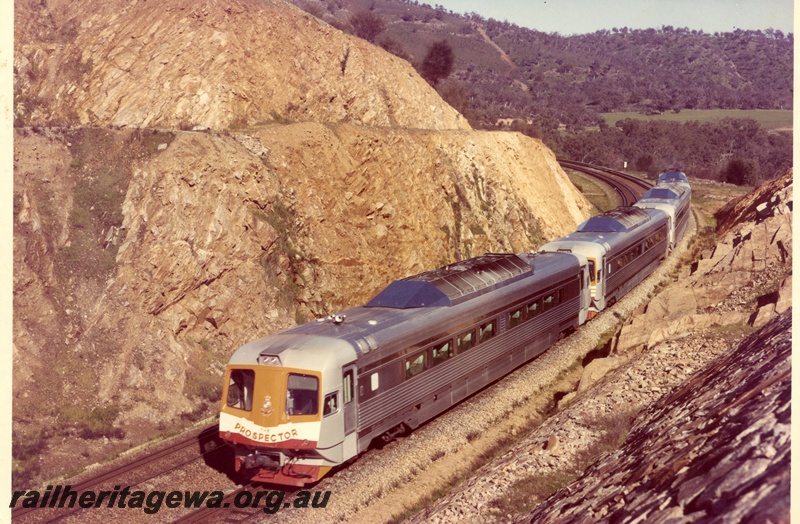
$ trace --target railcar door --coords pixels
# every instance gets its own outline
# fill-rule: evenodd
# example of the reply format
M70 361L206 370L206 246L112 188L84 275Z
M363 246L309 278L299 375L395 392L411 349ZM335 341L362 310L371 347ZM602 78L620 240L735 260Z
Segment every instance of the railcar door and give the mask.
M344 434L347 435L355 431L357 424L357 403L355 402L356 380L356 370L355 365L348 365L343 368L343 377L342 381L343 395L344 423Z

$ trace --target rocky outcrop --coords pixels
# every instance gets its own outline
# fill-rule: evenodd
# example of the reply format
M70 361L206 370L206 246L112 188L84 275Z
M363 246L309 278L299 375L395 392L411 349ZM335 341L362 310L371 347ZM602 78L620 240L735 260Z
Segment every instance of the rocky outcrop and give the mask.
M372 126L429 129L470 129L464 117L447 105L416 73L410 64L362 40L348 35L282 1L236 0L225 2L187 0L115 2L90 0L79 4L56 0L45 3L26 1L15 3L15 118L26 125L108 125L138 127L202 127L220 130L267 122L310 121L338 123L347 122Z
M781 215L789 215L793 209L793 182L792 171L785 175L764 183L757 190L732 201L725 205L714 214L717 220L717 234L723 235L740 224L747 222L759 223L769 217Z
M76 387L68 378L74 374L59 363L50 396L57 399L69 390L73 399L122 409L121 421L162 420L193 409L194 401L175 392L194 392L200 379L211 401L226 354L250 339L366 301L392 280L474 254L492 251L523 251L570 230L587 211L564 176L557 176L555 157L538 142L516 134L402 131L387 134L368 128L307 123L254 129L251 135L224 136L184 131L154 136L150 155L136 162L118 197L120 221L95 230L75 227L85 214L96 222L102 218L92 204L78 201L91 186L102 196L104 190L90 185L92 180L105 180L101 156L79 170L72 149L88 141L71 132L19 133L16 140L15 321L15 389L21 396L54 369L41 366L48 359L78 358L93 364L79 373L87 382L100 375L99 388ZM92 139L125 142L130 132L104 131ZM17 398L21 413L41 399L28 393ZM130 389L150 391L146 396L128 396Z
M763 326L769 319L786 310L791 302L791 278L786 278L791 269L792 239L792 170L784 176L729 204L717 213L719 221L719 236L715 247L702 253L699 259L686 270L668 291L653 298L642 312L623 328L616 343L615 352L620 353L650 347L665 339L683 336L708 327L747 324L757 327Z
M623 447L594 464L581 477L540 504L537 510L517 522L743 522L787 522L789 517L790 489L791 381L791 310L777 317L730 352L640 415Z

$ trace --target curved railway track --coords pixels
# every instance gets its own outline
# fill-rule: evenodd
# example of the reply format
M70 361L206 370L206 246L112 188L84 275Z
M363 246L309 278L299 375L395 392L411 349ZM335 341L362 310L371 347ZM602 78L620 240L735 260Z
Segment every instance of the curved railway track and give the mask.
M157 451L136 459L116 469L112 469L70 485L72 491L78 492L101 489L120 484L133 487L165 474L179 469L202 458L207 454L220 451L220 445L224 445L218 438L218 426L215 424L189 433ZM652 187L652 183L625 173L596 165L563 159L558 159L559 164L564 168L572 169L593 177L613 188L619 196L621 205L628 206L639 200L644 193ZM174 522L206 522L210 520L247 521L262 513L260 509L256 510L235 507L232 503L239 493L253 487L246 483L224 497L221 508L202 507L178 517ZM13 522L57 522L75 515L83 510L79 507L71 508L31 508L17 507L12 512ZM197 447L197 452L186 457L186 451L192 447Z
M577 171L581 172L595 178L609 185L617 192L622 206L629 206L639 200L646 191L652 187L652 183L629 174L604 167L565 159L558 159L559 164L564 168L568 168Z
M67 483L72 491L79 493L91 490L111 489L107 487L123 485L133 487L156 477L179 469L222 449L222 443L218 437L218 425L215 424L192 432L177 439L159 450L137 458L128 463L114 469L110 469L79 482ZM62 508L48 506L44 508L40 507L17 507L12 510L12 521L17 522L56 522L83 511L82 507ZM188 451L193 447L197 448L194 453Z

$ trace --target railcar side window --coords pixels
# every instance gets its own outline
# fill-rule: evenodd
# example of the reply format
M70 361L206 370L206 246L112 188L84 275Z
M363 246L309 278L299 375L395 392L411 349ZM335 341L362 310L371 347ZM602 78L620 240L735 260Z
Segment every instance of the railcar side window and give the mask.
M452 350L451 343L452 342L448 341L433 347L432 353L434 365L441 363L448 359L452 356Z
M547 311L555 307L558 303L558 293L557 291L547 295L543 300L543 311Z
M318 413L319 381L315 376L296 374L289 374L287 390L287 399L286 412L290 415L312 415Z
M349 370L344 373L343 378L343 389L344 403L347 404L353 400L354 392L354 388L353 371Z
M252 407L252 403L254 379L254 370L234 369L230 373L230 377L227 395L227 404L229 407L251 411Z
M518 309L508 314L508 327L512 328L521 324L523 319L522 314L522 309Z
M370 379L371 391L376 391L379 387L379 376L378 372L375 372L371 374Z
M541 311L541 306L539 302L540 301L537 301L532 303L528 304L527 309L527 314L528 318L531 318L537 316Z
M424 352L416 355L410 358L406 359L405 366L406 378L410 378L420 373L425 369L426 357L426 353Z
M617 271L625 267L632 262L638 257L640 256L640 245L637 245L630 248L616 258ZM610 268L609 273L610 275Z
M495 334L495 328L494 330L495 322L491 321L480 326L479 331L479 343L484 342L492 338Z
M457 349L459 354L475 346L475 338L472 330L457 337Z
M338 397L337 393L332 393L325 396L323 411L323 416L326 416L334 414L339 411L338 404Z

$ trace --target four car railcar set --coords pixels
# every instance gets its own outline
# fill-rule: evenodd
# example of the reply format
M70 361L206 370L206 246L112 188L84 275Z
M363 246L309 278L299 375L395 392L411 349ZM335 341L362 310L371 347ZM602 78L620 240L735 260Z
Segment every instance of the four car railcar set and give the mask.
M632 207L621 207L588 219L573 233L544 245L537 253L483 255L391 283L367 304L247 343L234 353L227 367L219 425L220 437L235 448L235 468L256 481L299 487L316 482L331 470L366 451L375 439L388 440L427 421L545 351L563 335L615 302L652 272L678 242L686 229L691 191L684 173L666 172L659 176L659 183Z

